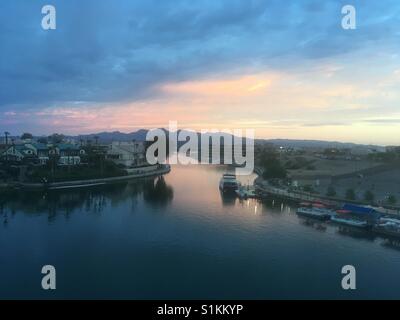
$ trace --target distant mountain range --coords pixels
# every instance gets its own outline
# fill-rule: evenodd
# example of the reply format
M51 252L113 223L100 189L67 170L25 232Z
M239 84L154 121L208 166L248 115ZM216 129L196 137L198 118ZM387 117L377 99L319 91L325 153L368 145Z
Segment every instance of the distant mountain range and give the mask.
M362 148L375 149L379 151L383 151L386 149L384 147L375 145L367 145L352 143L346 143L333 141L311 140L278 139L256 139L256 142L272 143L272 144L288 148L350 148ZM135 132L127 133L123 133L118 131L110 132L99 132L101 133L83 135L71 137L69 138L88 140L92 140L94 141L97 136L100 142L109 143L113 141L130 141L134 140L139 141L145 141L148 130L142 129ZM168 131L164 129L164 130L168 135Z
M82 139L86 141L87 140L92 140L94 141L97 136L100 142L108 143L114 141L123 141L123 142L136 140L137 141L145 141L148 130L142 129L135 132L129 133L123 133L118 131L110 132L102 132L94 134L81 135L72 137L69 137L78 140Z
M340 148L340 149L347 148L363 148L376 149L379 151L386 149L382 146L372 145L368 145L352 143L347 143L334 141L312 140L304 140L282 139L271 139L267 140L259 140L271 143L275 145L286 147L297 148Z

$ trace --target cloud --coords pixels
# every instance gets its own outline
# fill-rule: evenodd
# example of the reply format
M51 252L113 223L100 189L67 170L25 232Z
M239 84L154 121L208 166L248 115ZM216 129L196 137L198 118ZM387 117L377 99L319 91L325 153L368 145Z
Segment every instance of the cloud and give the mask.
M396 118L398 119L372 119L364 120L364 122L373 124L382 125L400 125L400 118Z
M125 129L157 124L169 117L180 118L188 124L220 125L224 122L234 125L259 120L284 122L293 118L311 128L324 123L344 123L339 117L345 117L348 124L396 112L399 100L398 87L399 43L398 38L400 5L397 0L355 0L358 28L352 32L341 29L341 8L346 1L289 0L284 3L279 0L207 0L199 1L177 0L120 0L112 3L107 0L53 0L57 13L57 31L45 31L40 28L42 1L2 0L0 4L0 124L14 131L30 128L47 132L53 130L85 131L114 126ZM127 119L128 114L136 117Z
M289 68L305 59L323 58L341 54L365 46L365 40L370 39L370 45L394 37L398 22L383 5L379 6L381 16L386 18L375 24L377 5L370 1L363 2L359 7L365 18L359 23L368 30L349 35L339 28L341 1L335 1L323 5L316 1L306 1L300 5L298 1L267 1L209 0L194 3L190 1L133 1L122 0L112 4L107 0L67 1L53 1L57 10L58 28L55 32L41 30L40 25L42 0L26 2L6 0L1 3L2 9L0 14L1 26L0 39L2 43L0 73L0 84L3 89L0 95L0 108L8 105L36 107L48 106L76 101L99 102L113 102L139 100L154 96L156 88L165 83L183 80L190 80L212 75L240 72L244 69L259 68Z

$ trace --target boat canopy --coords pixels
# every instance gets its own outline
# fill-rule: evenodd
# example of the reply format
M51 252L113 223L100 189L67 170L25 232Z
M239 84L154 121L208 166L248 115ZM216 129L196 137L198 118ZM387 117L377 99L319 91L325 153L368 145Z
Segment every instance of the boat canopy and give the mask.
M225 174L224 173L223 178L230 179L236 179L236 175L234 174Z
M342 208L342 210L346 210L351 211L351 214L358 215L364 217L368 217L368 218L376 220L377 219L381 216L381 214L373 208L369 207L362 206L350 204L345 204Z
M363 214L375 214L377 213L375 209L367 207L360 206L351 204L345 204L342 208L342 210L350 211L354 213Z

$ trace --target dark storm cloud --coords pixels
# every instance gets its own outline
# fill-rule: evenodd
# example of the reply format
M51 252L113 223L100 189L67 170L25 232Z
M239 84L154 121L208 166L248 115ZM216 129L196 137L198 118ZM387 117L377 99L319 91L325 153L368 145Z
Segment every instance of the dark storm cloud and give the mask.
M168 81L178 81L206 76L239 72L245 68L279 69L292 67L307 59L318 59L338 55L369 46L380 46L398 39L399 17L399 6L397 1L352 1L358 8L359 28L357 32L345 32L340 27L341 15L340 10L346 1L269 1L265 0L187 1L174 0L170 1L86 0L43 1L1 0L0 5L0 109L12 108L13 110L36 109L79 101L90 103L131 101L158 95L157 86ZM41 7L46 4L53 4L57 10L57 31L45 31L41 29Z

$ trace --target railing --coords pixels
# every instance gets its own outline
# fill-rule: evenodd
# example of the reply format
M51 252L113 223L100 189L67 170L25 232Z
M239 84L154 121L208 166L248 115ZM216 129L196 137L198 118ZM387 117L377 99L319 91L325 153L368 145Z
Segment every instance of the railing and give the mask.
M271 186L265 181L257 180L261 178L257 178L255 182L255 187L260 191L274 195L280 197L286 198L290 200L299 201L307 201L314 202L323 201L328 202L331 204L337 204L350 203L362 205L368 205L368 203L359 201L354 201L346 199L326 196L322 195L316 195L299 191L289 191L284 189ZM400 214L400 207L392 206L385 206L380 207L381 211L384 208L386 213L391 214Z

